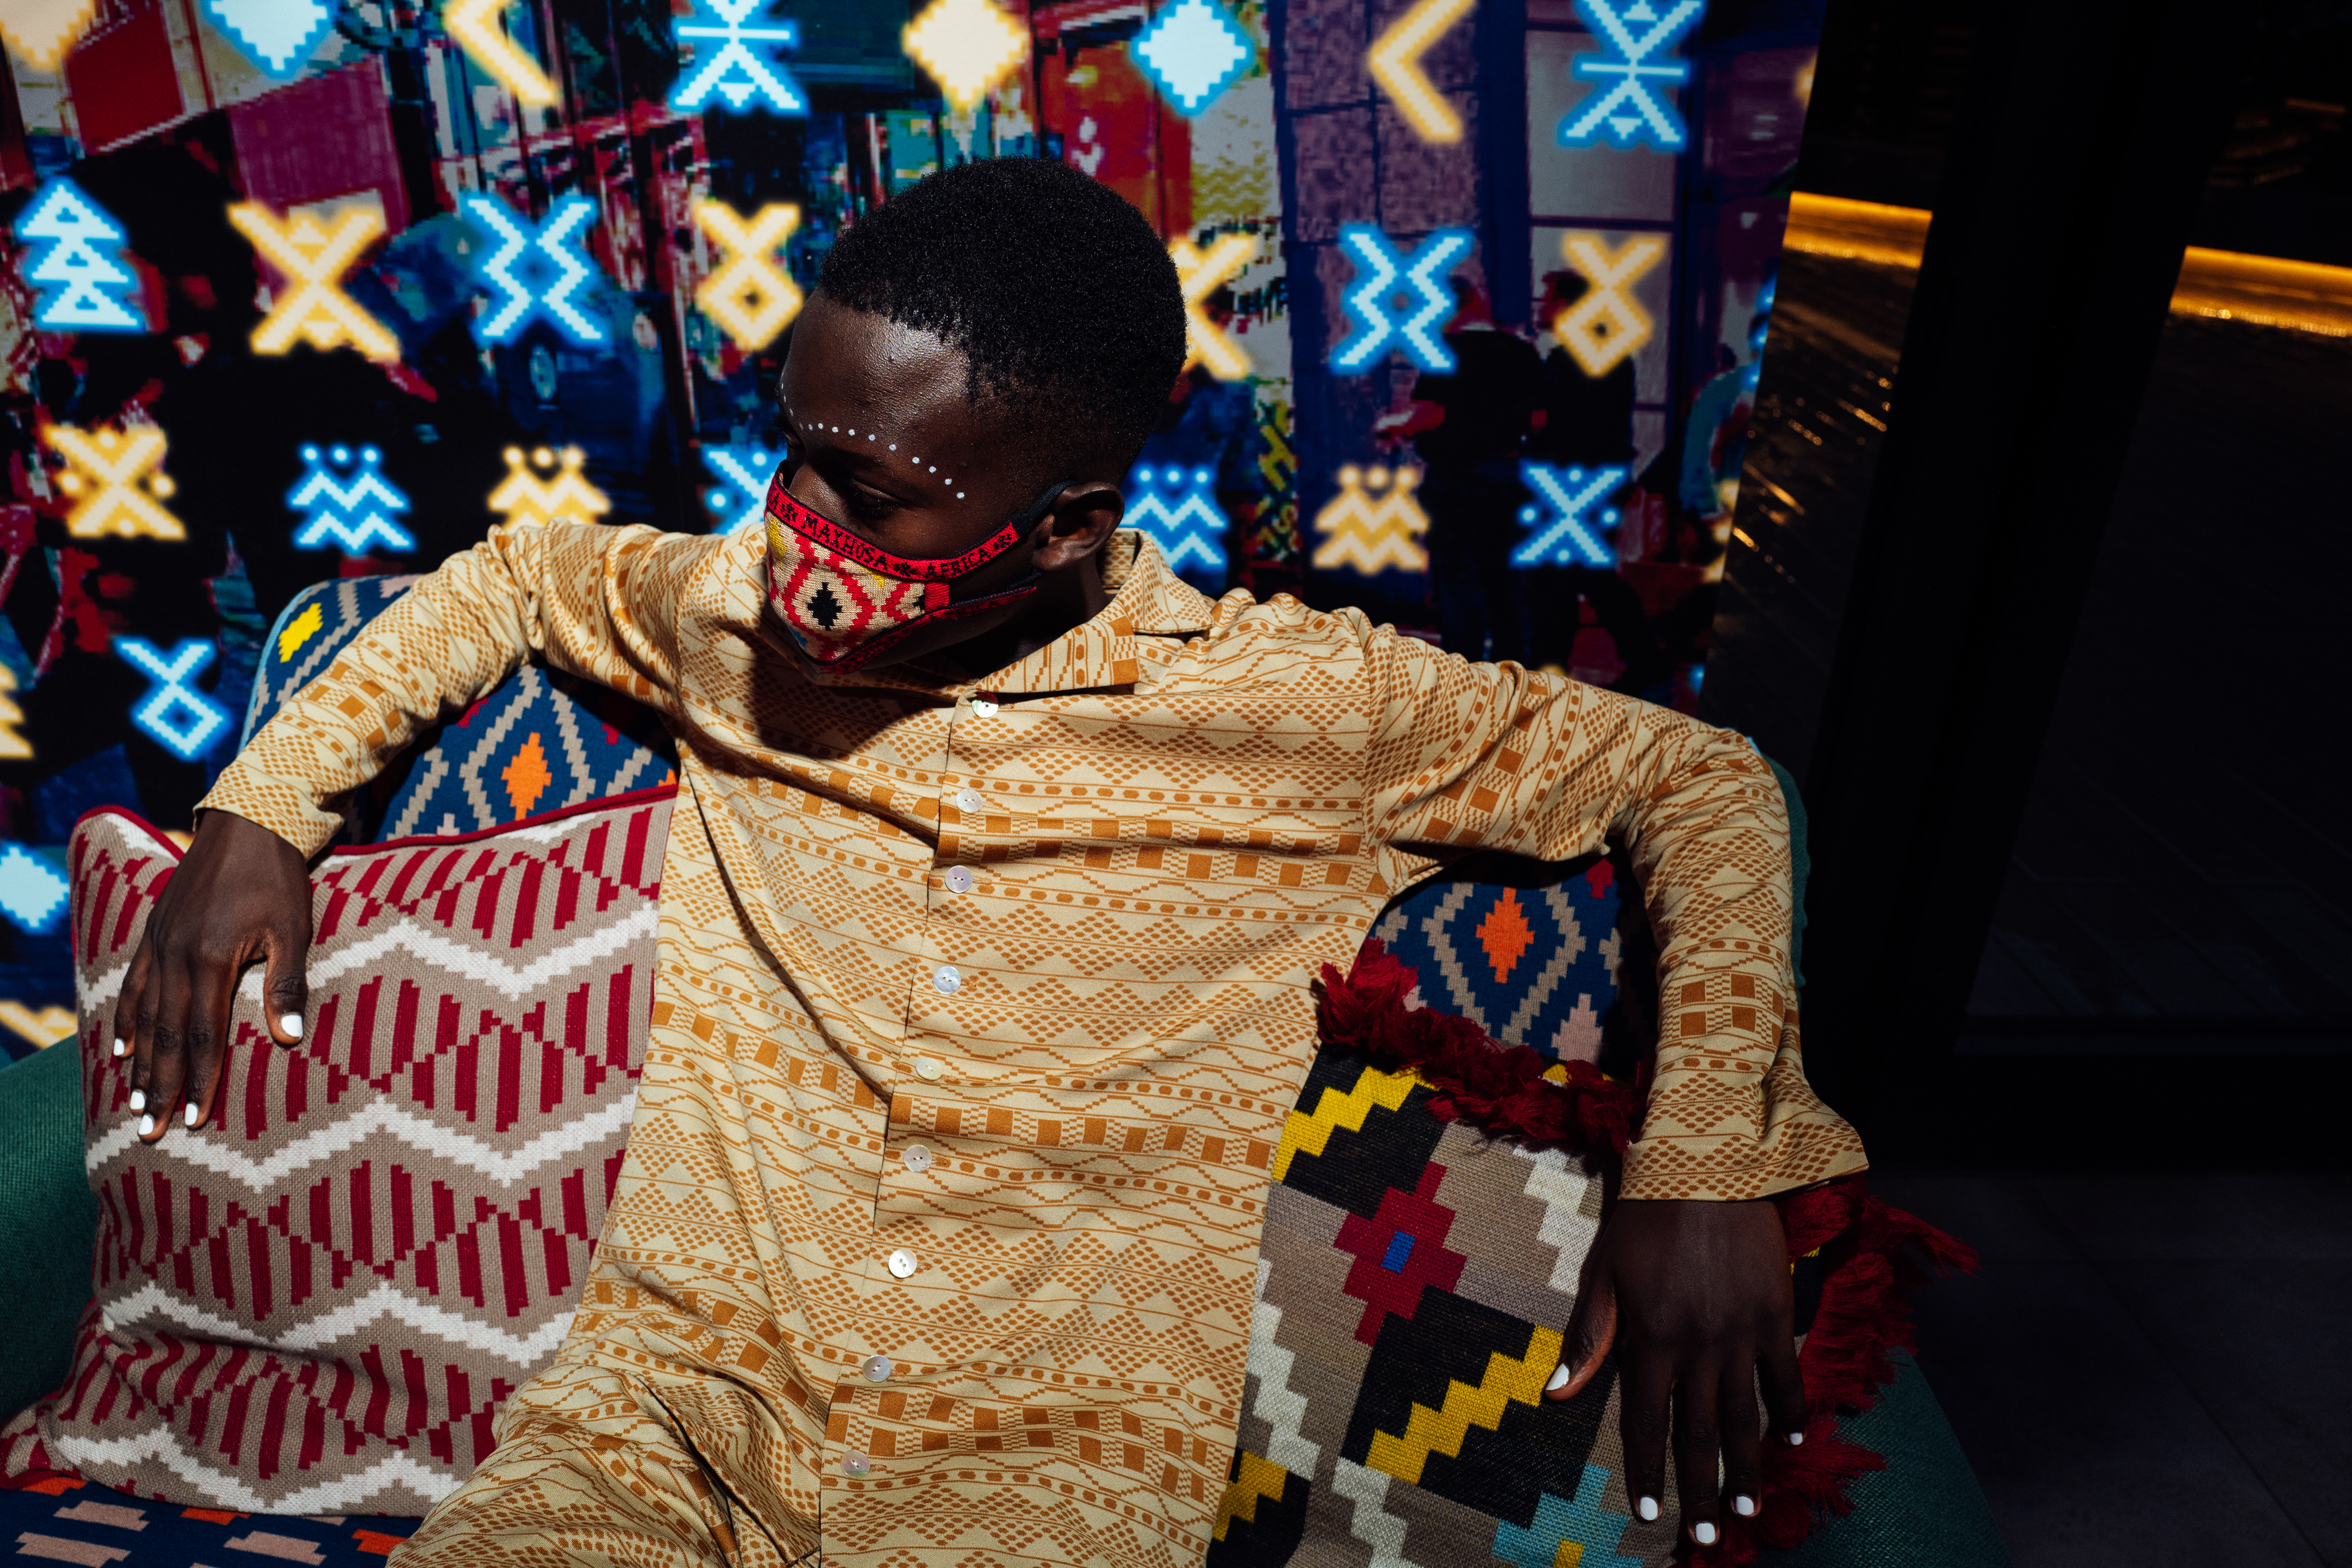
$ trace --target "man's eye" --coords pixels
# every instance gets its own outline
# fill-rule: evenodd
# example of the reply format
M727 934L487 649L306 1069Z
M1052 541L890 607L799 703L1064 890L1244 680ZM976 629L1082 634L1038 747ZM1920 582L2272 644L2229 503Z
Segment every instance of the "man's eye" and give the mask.
M866 521L879 521L897 509L898 503L895 499L860 485L852 484L846 488L845 500L854 516Z

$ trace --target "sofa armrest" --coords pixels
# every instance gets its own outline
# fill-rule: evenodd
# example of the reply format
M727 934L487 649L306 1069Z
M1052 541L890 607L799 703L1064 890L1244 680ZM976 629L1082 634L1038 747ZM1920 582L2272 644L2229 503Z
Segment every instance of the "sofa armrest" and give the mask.
M55 1389L68 1374L76 1324L89 1299L98 1207L83 1170L81 1085L77 1045L70 1038L0 1070L0 1419L6 1418Z

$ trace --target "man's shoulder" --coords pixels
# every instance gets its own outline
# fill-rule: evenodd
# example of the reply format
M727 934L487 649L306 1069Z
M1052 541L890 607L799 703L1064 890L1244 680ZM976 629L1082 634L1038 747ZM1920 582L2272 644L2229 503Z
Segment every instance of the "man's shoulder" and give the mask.
M1188 638L1183 646L1197 676L1214 681L1251 681L1313 668L1324 681L1350 682L1367 679L1373 666L1401 637L1392 627L1373 623L1362 611L1350 607L1319 611L1286 592L1260 603L1233 593L1218 603L1206 632Z

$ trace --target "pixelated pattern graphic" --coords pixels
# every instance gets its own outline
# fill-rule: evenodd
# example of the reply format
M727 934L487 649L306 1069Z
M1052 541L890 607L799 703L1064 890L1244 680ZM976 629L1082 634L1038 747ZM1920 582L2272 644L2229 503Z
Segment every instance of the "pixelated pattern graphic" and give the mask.
M493 307L477 321L477 335L488 343L510 343L533 319L544 319L567 341L578 346L605 342L605 330L583 310L576 291L596 270L581 247L586 229L597 220L597 205L591 197L573 194L554 199L542 224L532 225L495 195L470 193L460 199L465 216L492 231L497 246L478 262L477 276L494 291Z
M717 531L731 532L760 526L764 514L767 489L782 456L754 444L735 446L713 444L703 447L704 464L723 482L707 492L704 498Z
M1659 95L1658 89L1686 83L1690 68L1685 61L1654 59L1700 19L1706 0L1675 0L1660 8L1647 0L1575 0L1575 12L1595 36L1612 47L1612 53L1579 55L1570 63L1571 75L1580 79L1611 84L1592 91L1560 121L1557 141L1566 147L1588 143L1602 136L1622 149L1645 142L1662 151L1679 152L1687 142L1687 132L1676 110Z
M117 636L113 644L116 654L157 683L131 710L131 719L141 731L184 761L201 755L231 722L228 713L209 696L187 683L212 665L218 650L213 642L194 638L182 639L167 654L139 637Z
M295 548L308 550L335 548L355 556L377 548L400 554L415 549L415 538L394 521L394 515L410 510L406 497L382 477L382 452L374 447L322 448L308 445L301 448L305 475L288 497L288 506L304 515L292 536Z
M285 224L262 205L247 202L229 207L230 221L285 282L268 313L252 332L251 345L257 353L280 354L289 352L298 338L322 351L348 344L375 361L397 361L400 350L396 336L341 290L341 279L361 256L383 232L384 219L373 206L349 205L335 219L331 228L323 228L307 213Z
M1148 465L1139 468L1130 478L1129 502L1122 522L1152 537L1171 567L1181 571L1189 563L1212 572L1222 572L1227 563L1223 546L1229 522L1214 500L1214 472L1207 468L1187 468L1175 465L1157 468Z
M1317 569L1348 569L1368 576L1385 571L1418 573L1428 570L1428 553L1422 542L1431 521L1413 494L1422 475L1418 468L1403 468L1393 470L1376 465L1366 469L1351 464L1341 467L1335 476L1339 490L1315 516L1313 529L1321 538L1311 558Z
M1621 521L1615 508L1592 509L1622 488L1630 470L1617 466L1589 470L1575 466L1562 468L1531 461L1521 461L1522 479L1538 502L1523 508L1518 516L1530 533L1515 550L1511 561L1517 566L1551 565L1610 566L1615 564L1616 552L1600 535Z
M158 1502L70 1477L56 1477L14 1490L0 1490L0 1540L14 1542L20 1557L72 1564L79 1568L194 1568L271 1557L310 1568L383 1568L387 1555L419 1522L415 1518L359 1516L257 1516L227 1510Z
M293 79L333 23L334 7L324 0L203 0L203 14L225 37L269 78L281 81Z
M14 671L0 664L0 761L17 761L28 759L34 754L32 746L18 731L26 716L13 696L18 689L17 679Z
M66 460L68 467L57 479L58 488L76 502L66 518L67 531L74 538L146 537L170 541L185 539L185 528L179 519L159 503L173 495L173 484L161 469L169 446L164 433L155 426L84 430L68 425L43 426L43 437Z
M509 447L503 453L509 472L488 496L487 506L510 523L542 523L561 519L593 523L612 509L610 500L583 476L585 453L574 446L558 450L540 447L526 455L520 447Z
M1253 368L1248 353L1234 337L1208 317L1202 303L1257 256L1260 247L1255 236L1232 233L1219 237L1205 252L1181 237L1169 245L1169 252L1177 268L1186 309L1187 354L1183 369L1203 363L1219 380L1235 380L1249 376Z
M1433 85L1420 68L1421 57L1444 35L1471 14L1475 0L1418 0L1393 21L1366 53L1366 69L1424 142L1453 143L1461 141L1465 129L1460 114Z
M1563 256L1591 284L1584 295L1553 318L1552 330L1588 377L1600 377L1643 348L1654 331L1651 317L1627 291L1629 286L1651 270L1666 253L1666 241L1655 236L1634 236L1612 253L1598 235L1572 234L1563 237Z
M96 0L11 0L7 5L0 5L0 37L25 60L44 72L58 67L68 47L85 28L96 8Z
M0 1025L37 1048L43 1048L76 1035L77 1020L70 1009L56 1005L45 1006L37 1011L19 1001L0 1001ZM6 876L5 857L0 857L0 879ZM0 892L0 908L5 908L6 895Z
M58 331L144 331L147 325L138 307L139 279L119 256L127 237L121 226L62 174L47 181L15 223L15 237L30 247L22 263L22 279L37 291L33 322L42 330Z
M0 912L21 930L36 933L48 930L65 908L69 884L42 854L13 841L0 850Z
M1197 116L1248 68L1256 52L1250 37L1216 0L1178 0L1160 11L1131 43L1129 52L1146 76L1180 114Z
M500 83L523 104L542 108L553 107L560 100L558 89L536 62L514 44L504 32L500 19L510 0L447 0L443 11L443 26L474 64Z
M698 226L722 250L724 259L696 289L695 300L746 353L766 348L797 314L803 303L802 292L775 257L800 224L800 207L792 204L770 204L747 219L721 202L705 200L695 205Z
M1384 357L1391 342L1423 371L1444 372L1454 369L1454 357L1435 331L1455 308L1445 280L1452 268L1470 253L1474 239L1467 229L1449 228L1432 232L1407 258L1379 227L1351 223L1340 228L1340 246L1357 266L1358 279L1345 295L1346 307L1356 326L1331 354L1332 368L1345 374L1364 373ZM1390 313L1402 297L1410 310L1398 320Z
M798 42L798 24L786 20L769 26L753 26L751 19L764 8L767 0L700 0L694 15L716 16L717 22L679 21L674 30L679 42L691 47L696 68L680 80L668 103L674 110L691 113L706 108L714 94L731 110L763 109L784 114L806 114L809 103L795 79L768 53L769 47L791 48Z
M949 103L959 114L971 112L983 98L1028 58L1028 31L989 0L933 0L901 31L903 51L937 82Z

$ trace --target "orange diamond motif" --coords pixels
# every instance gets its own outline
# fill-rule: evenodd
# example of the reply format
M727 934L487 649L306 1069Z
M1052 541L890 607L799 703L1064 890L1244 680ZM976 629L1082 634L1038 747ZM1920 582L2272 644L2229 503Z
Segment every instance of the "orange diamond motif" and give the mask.
M533 804L553 781L538 732L530 732L522 746L500 774L518 819L529 814Z
M1498 984L1507 980L1521 955L1534 942L1534 934L1517 899L1515 890L1507 888L1477 928L1476 933Z

